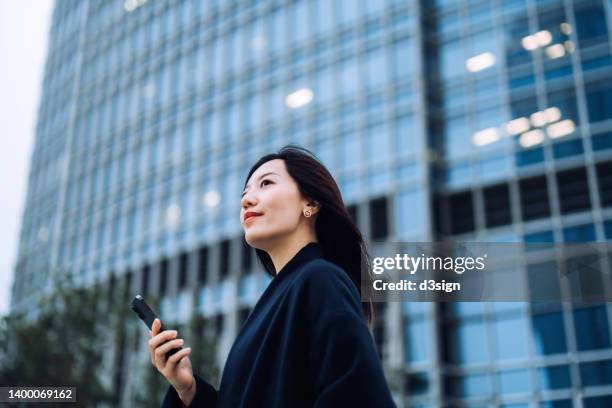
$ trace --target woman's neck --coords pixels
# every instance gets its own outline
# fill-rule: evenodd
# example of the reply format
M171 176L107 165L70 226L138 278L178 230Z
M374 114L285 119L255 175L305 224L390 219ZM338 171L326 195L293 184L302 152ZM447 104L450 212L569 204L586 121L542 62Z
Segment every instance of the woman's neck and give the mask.
M305 236L297 237L297 236L292 239L285 240L282 246L279 246L267 251L271 258L277 273L281 271L286 264L303 248L308 244L312 242L318 242L315 235L307 235Z

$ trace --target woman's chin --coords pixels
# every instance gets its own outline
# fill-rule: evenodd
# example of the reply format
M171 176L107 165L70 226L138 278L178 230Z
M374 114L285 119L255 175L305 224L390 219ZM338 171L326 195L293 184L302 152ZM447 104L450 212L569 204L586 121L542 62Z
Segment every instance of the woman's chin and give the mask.
M253 227L245 229L245 240L251 247L262 250L267 251L270 246L276 241L274 236L269 233L265 233L261 231L256 231Z
M245 230L245 241L251 246L255 248L258 248L258 243L261 243L263 240L262 234L261 234L256 231L252 231L252 227L247 227Z

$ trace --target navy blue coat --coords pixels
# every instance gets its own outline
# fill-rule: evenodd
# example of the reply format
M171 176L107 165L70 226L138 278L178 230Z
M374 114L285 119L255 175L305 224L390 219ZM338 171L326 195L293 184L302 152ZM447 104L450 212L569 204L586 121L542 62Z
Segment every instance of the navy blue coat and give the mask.
M305 407L395 407L383 373L382 367L363 313L358 289L343 269L323 258L321 247L318 243L311 242L301 249L271 281L241 329L229 353L218 391L195 373L197 392L189 407L264 407L268 408ZM171 385L164 398L162 407L180 407L184 406Z

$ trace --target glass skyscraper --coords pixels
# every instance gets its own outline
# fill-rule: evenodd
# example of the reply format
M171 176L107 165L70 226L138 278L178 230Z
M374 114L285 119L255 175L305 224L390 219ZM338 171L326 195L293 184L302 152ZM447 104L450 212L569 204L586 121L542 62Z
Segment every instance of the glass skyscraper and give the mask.
M220 366L243 320L269 280L256 263L253 251L244 243L239 218L241 188L251 165L262 155L293 141L314 151L337 179L350 212L367 238L373 241L431 241L436 240L526 242L604 241L612 237L612 5L609 0L443 0L431 1L369 0L269 0L85 1L61 0L55 5L11 304L13 311L25 310L33 299L52 292L56 281L67 274L86 286L97 282L162 299L162 318L181 322L196 312L215 319L220 347ZM373 332L399 406L516 407L612 407L611 304L588 305L519 303L388 303L377 303L379 320ZM126 356L123 367L140 366L149 361ZM121 400L128 404L131 390L125 385ZM545 271L555 264L534 265Z

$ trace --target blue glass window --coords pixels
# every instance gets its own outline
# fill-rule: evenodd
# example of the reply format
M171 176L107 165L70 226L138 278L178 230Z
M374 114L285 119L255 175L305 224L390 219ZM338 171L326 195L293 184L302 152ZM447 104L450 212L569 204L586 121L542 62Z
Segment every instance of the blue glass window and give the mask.
M388 166L379 166L371 168L368 172L368 188L370 193L383 194L388 191L391 181L391 172L388 168Z
M442 103L445 110L450 111L462 111L465 101L466 95L465 97L464 87L462 83L458 83L460 84L450 85L444 88L443 92L445 93L442 99Z
M489 2L483 2L481 3L469 3L469 23L471 27L476 27L480 28L491 25L493 20L491 10L492 4ZM494 33L490 33L493 38L495 37Z
M510 371L499 372L498 377L500 386L500 390L502 394L506 394L523 393L529 392L530 388L530 384L529 373L527 370L512 370Z
M296 5L295 10L294 16L295 32L295 40L300 43L307 41L311 37L310 30L311 25L310 23L309 6L310 2L305 1L301 1Z
M402 302L402 312L407 315L422 316L432 309L432 302Z
M389 80L389 68L385 49L378 49L366 55L366 63L367 71L366 76L369 87L374 88L386 84Z
M474 117L474 125L476 130L480 130L501 125L505 118L504 113L500 106L496 105L492 106L480 107L477 111L473 113Z
M582 384L586 386L590 386L612 384L612 360L606 360L604 361L597 361L580 364L580 369Z
M419 139L416 126L413 116L403 116L395 121L395 148L397 153L404 154L411 153L418 154L420 146L415 144Z
M545 401L541 402L539 406L541 408L572 408L574 407L573 402L571 399L563 399L565 400L561 400Z
M506 155L497 155L485 159L481 159L480 166L480 178L487 181L496 179L502 177L507 176L510 172L511 168L511 164L510 157Z
M391 154L391 149L390 136L384 123L379 123L371 126L367 129L368 149L367 157L374 162L388 162Z
M340 65L339 70L339 74L341 89L344 94L351 94L355 93L359 91L361 87L362 77L359 73L359 67L357 58L352 58L347 60L346 60Z
M442 44L440 48L440 70L442 79L447 81L463 75L464 69L465 59L461 42L458 40Z
M592 141L593 149L597 151L598 150L603 150L607 149L612 148L612 132L607 132L609 133L605 133L592 136Z
M554 144L553 146L554 158L561 158L568 157L584 153L583 152L583 147L581 138L580 139L572 140L564 142L559 142Z
M242 298L246 297L255 292L256 287L255 286L256 283L255 276L256 275L250 274L243 277L239 282L239 286L238 295Z
M270 96L269 106L270 112L269 110L270 119L274 121L278 120L282 118L285 111L285 98L286 96L282 87L278 86L270 90Z
M586 90L586 96L589 119L592 122L596 122L606 120L612 117L612 82L608 81L609 82L600 82L587 85Z
M349 202L356 199L360 193L364 179L364 178L353 172L344 177L344 180L341 180L341 184L344 196L346 201Z
M400 236L411 236L422 232L424 227L424 221L425 214L423 206L423 192L419 190L401 192L396 199L396 210L398 234Z
M499 318L495 323L495 329L497 353L500 359L505 359L527 357L528 353L528 339L526 326L524 317L520 315L512 317L504 318Z
M452 166L446 169L445 179L448 185L454 188L463 187L472 184L474 180L473 171L473 166L468 163L460 163Z
M454 395L468 397L473 397L490 395L492 390L491 379L488 374L471 374L473 375L468 375L459 380L455 387Z
M475 71L478 73L482 73L486 72L497 63L498 57L498 46L496 33L493 31L484 31L472 35L469 39L467 45L467 58L471 58L477 56L487 53L493 54L494 58L493 64L489 67ZM465 67L466 61L461 61L461 67ZM455 65L459 66L459 61L457 61Z
M232 60L231 65L233 70L239 70L244 66L243 58L245 54L244 47L243 29L238 28L232 32L229 37L231 42L230 47L232 51Z
M501 89L497 75L492 77L486 77L480 78L473 83L474 91L474 96L476 100L476 106L482 100L487 99L488 101L486 106L492 102L490 101L496 102L501 99L500 93ZM491 120L500 124L500 122L504 120L505 113L498 107L494 108L499 111L499 115L491 117Z
M327 0L318 0L316 3L316 18L314 19L316 32L317 34L321 34L330 31L334 28L335 22L333 11L334 2L331 2Z
M552 36L552 42L562 42L569 38L566 31L562 31L560 25L568 20L562 7L558 7L553 9L543 7L538 9L539 30L548 30ZM549 1L549 3L554 3L554 1Z
M384 11L387 5L385 0L372 0L365 2L366 11L368 14L372 14L375 15L379 13Z
M573 310L575 332L578 350L589 350L606 348L610 347L610 336L606 310L605 306L592 307Z
M541 147L537 147L531 149L520 151L516 153L516 166L525 166L542 162L544 159L543 150Z
M444 33L448 33L455 32L459 30L464 19L458 17L456 8L450 10L445 10L439 14L438 27L439 32ZM438 3L443 3L456 5L457 0L437 0Z
M340 0L337 2L333 2L339 6L340 20L339 20L341 24L345 24L350 23L355 20L358 16L358 12L361 11L361 5L359 0Z
M565 353L567 350L565 331L565 326L563 320L563 316L561 312L548 313L533 315L531 318L535 347L536 353L540 355L545 355L561 353Z
M448 157L452 158L464 156L470 154L473 150L473 146L470 139L470 133L467 120L463 115L446 121L445 125L445 152Z
M317 85L315 95L315 101L318 101L324 103L330 102L333 98L335 94L336 87L336 83L334 80L334 71L328 67L327 67L317 72L317 79L316 81Z
M595 241L595 230L593 224L578 225L580 226L567 227L563 229L563 236L565 242L588 242Z
M456 362L462 364L486 363L490 360L487 342L487 335L484 323L480 320L470 320L462 321L459 326L455 328L454 332L457 350Z
M582 61L582 70L585 71L596 69L604 67L609 67L612 63L612 56L607 53L601 57L600 55L593 57L585 57Z
M535 113L539 110L538 107L536 96L532 96L527 98L517 98L512 100L511 102L512 118L514 119L522 117L529 118L531 114Z
M561 120L567 119L571 119L575 124L579 124L579 119L575 89L572 87L560 91L550 92L548 94L548 105L551 107L556 107L560 110L561 116Z
M551 80L562 77L567 76L571 76L573 72L573 68L569 59L569 56L565 57L567 61L567 65L559 65L559 61L555 61L555 64L547 63L545 65L545 80Z
M612 396L600 396L594 397L584 398L583 403L583 408L608 408L612 406Z
M506 60L509 68L529 63L533 60L530 52L524 48L521 42L523 38L531 34L529 31L529 24L526 18L513 18L504 25L504 43L506 47ZM522 0L523 6L523 10L528 9Z
M229 107L227 111L227 115L226 132L230 138L235 139L237 138L238 131L238 127L241 122L241 118L239 116L239 107L240 107L238 103L234 102Z
M333 168L333 148L334 144L333 144L331 139L326 138L322 140L318 141L315 147L315 151L318 157L320 158L321 162L329 168Z
M418 362L427 361L430 357L429 344L431 321L424 319L410 320L406 325L405 345L407 362Z
M393 75L395 81L405 81L410 79L412 71L416 64L414 48L413 42L409 39L407 39L393 43Z
M419 180L422 176L422 166L413 162L408 161L404 161L397 165L397 172L399 180L402 182L413 180Z
M600 1L590 1L587 7L580 7L575 11L575 15L577 28L577 34L581 47L592 44L593 42L598 40L605 41L608 32L605 19L606 13L604 8Z
M285 8L279 8L271 14L269 18L271 22L272 26L272 36L273 47L272 49L274 53L282 53L286 49L287 45L287 40L285 12Z
M541 367L539 370L540 384L543 389L547 390L562 389L571 387L571 379L570 375L569 366L565 365L560 365L556 366Z
M612 240L612 220L609 220L604 222L604 230L605 236L607 240Z
M354 133L345 133L342 138L342 161L344 169L350 168L354 168L361 162L360 157L360 139L358 135Z
M226 62L224 57L223 46L223 42L218 40L213 42L212 54L211 58L213 62L213 77L214 81L219 82L223 76L226 68Z

